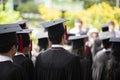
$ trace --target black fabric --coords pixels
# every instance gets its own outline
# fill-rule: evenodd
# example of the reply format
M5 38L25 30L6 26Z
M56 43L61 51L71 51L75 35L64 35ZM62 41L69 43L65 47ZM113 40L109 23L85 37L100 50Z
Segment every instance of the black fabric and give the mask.
M82 46L84 46L84 38L82 39L73 40L73 49L78 49Z
M48 46L49 43L48 38L40 38L42 39L38 39L38 45L40 48L40 52L42 49L46 50Z
M28 80L24 71L21 67L17 67L19 66L13 64L13 63L9 61L4 61L6 62L0 62L0 80Z
M23 48L26 47L28 47L30 43L30 37L28 33L21 33L19 34L17 34L19 40L20 40L20 35L22 36L22 40ZM19 41L19 42L20 42L21 41Z
M18 55L13 57L13 62L18 65L22 66L22 67L26 72L28 74L26 74L29 80L33 80L34 67L32 61L28 58L22 55Z
M80 60L82 65L81 64L82 72L83 80L92 80L92 72L91 63L89 59L85 58L84 58Z
M35 80L82 80L81 71L81 67L79 58L71 54L67 51L62 48L54 48L50 49L42 53L41 52L37 58L35 66Z
M18 41L17 36L15 32L11 33L0 34L0 51L1 53L5 53L9 51L13 45L18 45ZM7 46L7 47L6 48L6 46Z

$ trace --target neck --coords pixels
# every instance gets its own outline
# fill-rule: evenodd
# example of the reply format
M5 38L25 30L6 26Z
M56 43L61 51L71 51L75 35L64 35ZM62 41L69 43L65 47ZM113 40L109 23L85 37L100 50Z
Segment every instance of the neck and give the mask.
M0 54L0 55L10 57L11 57L12 59L13 55L9 53L3 53L5 54L1 53Z

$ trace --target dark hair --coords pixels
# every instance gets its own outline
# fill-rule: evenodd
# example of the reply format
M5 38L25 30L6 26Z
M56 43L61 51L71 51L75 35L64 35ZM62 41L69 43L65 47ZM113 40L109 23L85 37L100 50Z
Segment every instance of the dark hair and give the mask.
M18 41L16 33L6 33L4 34L0 34L0 53L4 54L5 53L9 52L9 51L13 46L14 44L17 48L18 42Z
M120 43L113 43L112 45L112 49L111 56L112 56L110 61L108 65L108 70L107 79L110 80L116 80L120 79L120 75L119 77L120 73Z
M111 21L107 24L112 25L114 26L115 25L114 21Z
M40 52L42 49L46 50L48 46L49 43L48 38L41 38L43 39L38 39L38 45L40 48Z
M74 40L73 42L73 46L72 51L73 53L81 58L83 58L85 56L84 45L84 39L77 39L79 40Z
M22 44L23 48L28 47L29 47L30 43L30 37L28 33L24 33L26 34L17 34L19 40L19 44L18 51L20 51L20 44L21 46L20 41L20 36L22 36Z
M65 30L63 26L63 24L58 24L60 25L55 25L54 27L50 28L48 28L48 32L49 40L50 40L52 44L60 44L61 41L64 34L65 34Z
M104 39L106 40L102 40L103 45L105 49L110 48L111 44L111 42L109 42L109 39Z

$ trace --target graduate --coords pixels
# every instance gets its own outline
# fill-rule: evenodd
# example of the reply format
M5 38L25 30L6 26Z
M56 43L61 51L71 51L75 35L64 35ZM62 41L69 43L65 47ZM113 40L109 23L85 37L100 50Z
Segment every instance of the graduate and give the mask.
M102 32L101 34L100 32L99 39L102 40L103 49L97 52L93 60L93 67L92 65L93 70L92 74L93 80L107 80L105 79L106 75L106 71L105 70L107 65L105 64L107 64L109 59L110 59L111 47L111 43L109 41L110 38L115 36L110 32Z
M44 27L48 29L48 36L50 41L52 45L51 48L39 54L36 60L35 69L35 80L82 80L81 72L81 68L80 61L78 57L73 55L69 52L63 48L64 42L65 44L66 36L66 30L63 24L66 20L64 19L57 19L59 20L50 21L42 23L40 24Z
M22 67L19 66L14 64L12 58L15 54L17 50L18 46L18 41L16 31L17 31L21 30L20 26L16 24L3 24L1 25L0 26L0 80L28 80L24 71L22 68Z
M13 62L18 65L22 66L25 71L26 71L28 79L31 80L33 80L33 74L34 68L32 60L25 56L26 55L28 54L30 50L29 51L30 39L29 33L32 32L28 29L24 29L24 30L17 32L17 36L19 40L19 44L18 51L17 52L13 58Z
M72 53L75 55L81 57L79 58L83 58L85 55L85 39L89 36L85 35L81 35L77 34L79 35L76 34L76 36L71 36L67 39L70 41L72 41Z
M75 36L71 36L67 39L71 41L72 41L72 53L77 56L79 56L80 60L80 61L82 65L81 64L82 72L83 80L92 80L92 74L91 76L92 72L91 67L91 62L87 57L85 50L86 46L85 48L85 43L87 40L88 36L86 35L73 35Z
M110 59L108 64L107 67L107 76L106 80L119 80L120 78L120 38L110 38L110 42L112 42L111 55L111 59Z
M44 51L48 49L50 45L49 45L48 32L46 32L48 31L44 32L40 35L37 36L38 42L39 52Z

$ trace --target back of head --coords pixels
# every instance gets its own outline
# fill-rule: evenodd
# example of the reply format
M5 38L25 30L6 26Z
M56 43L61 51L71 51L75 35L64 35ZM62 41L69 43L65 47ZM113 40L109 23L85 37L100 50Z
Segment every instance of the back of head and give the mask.
M50 21L42 23L41 25L47 29L48 30L48 34L49 40L50 40L52 44L60 44L62 40L63 35L66 33L66 32L63 22L68 21L65 19L57 19L59 20Z
M54 25L56 26L52 28L48 28L48 34L49 38L53 45L54 44L60 44L61 41L64 34L65 34L65 30L63 26L63 24L58 24L60 25Z
M16 31L17 31L21 30L20 26L17 24L1 24L0 27L0 52L1 54L8 53L13 46L15 46L17 48L18 43L17 34L16 36Z
M21 34L17 34L19 42L18 52L19 50L20 52L20 47L22 44L23 48L28 47L29 47L30 43L30 37L28 33L23 33L25 34L19 33ZM20 43L20 39L22 43L21 45Z
M49 44L48 38L40 38L42 39L38 39L38 45L40 48L41 51L43 49L46 50Z
M18 45L18 41L17 36L15 32L12 33L0 34L0 53L5 53L9 52L9 51L12 47L13 45L17 46Z

